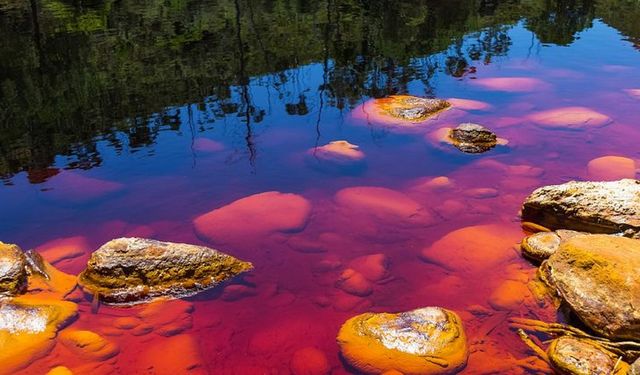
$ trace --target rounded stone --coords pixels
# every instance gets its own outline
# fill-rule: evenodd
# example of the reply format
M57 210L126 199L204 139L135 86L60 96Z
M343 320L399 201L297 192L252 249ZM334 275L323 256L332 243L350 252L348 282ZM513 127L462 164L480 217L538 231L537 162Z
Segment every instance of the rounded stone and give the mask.
M636 174L636 164L634 160L629 158L618 156L604 156L592 160L587 164L588 175L590 179L601 181L611 181L626 178L634 178Z
M362 170L366 166L365 159L365 154L360 150L358 146L350 143L344 140L339 140L330 142L326 145L310 149L306 154L306 163L312 167L322 171L333 172L354 172Z
M293 375L325 375L330 373L331 367L324 353L321 351L313 347L307 347L298 350L294 353L290 363L290 370Z
M547 350L550 363L555 370L562 374L583 375L600 375L625 374L628 365L622 361L618 363L618 357L602 348L595 342L585 339L579 339L568 336L563 336L553 341Z
M340 329L337 339L343 357L352 366L362 372L369 374L378 374L394 370L406 374L452 374L461 371L466 365L468 355L466 336L459 317L453 312L437 307L427 307L397 314L383 313L365 313L349 319Z
M526 257L536 261L542 261L548 258L559 248L561 241L560 237L554 232L539 232L526 237L522 240L521 247L523 255Z
M59 335L59 340L64 346L76 356L86 360L97 361L103 361L113 357L119 353L119 349L118 346L94 332L86 330L63 330Z

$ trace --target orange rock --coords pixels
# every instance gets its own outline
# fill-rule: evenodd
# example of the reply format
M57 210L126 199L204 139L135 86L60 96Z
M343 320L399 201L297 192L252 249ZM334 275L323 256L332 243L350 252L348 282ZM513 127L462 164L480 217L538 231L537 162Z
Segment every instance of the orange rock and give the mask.
M152 341L149 345L144 347L144 351L139 356L135 363L137 369L136 373L145 374L163 375L192 374L206 374L204 364L196 340L193 336L182 334L165 339Z
M385 254L378 253L380 254L373 254L359 257L352 260L349 264L350 268L355 270L369 280L374 281L378 281L385 278L387 276L388 264L389 262Z
M342 189L336 193L335 200L338 204L349 209L363 212L369 215L384 219L387 218L393 219L418 220L432 221L431 214L418 203L404 194L393 190L379 187L360 186Z
M77 305L71 302L42 299L31 296L21 296L8 301L0 301L0 374L12 374L21 369L28 366L36 360L47 355L55 344L54 339L58 330L68 324L77 315Z
M147 304L141 311L137 313L137 317L146 324L135 328L142 334L146 334L152 330L156 333L163 336L171 336L182 332L192 327L192 313L194 308L192 303L182 300L172 300L168 301L158 301Z
M437 99L429 99L405 95L395 95L383 98L372 99L357 107L351 113L352 117L357 120L356 124L368 126L372 124L384 126L393 131L408 131L410 132L418 130L430 121L438 120L440 118L447 115L447 110L451 108L451 104L445 100ZM463 113L460 109L454 112Z
M46 375L73 375L73 372L69 369L67 367L61 366L57 366L48 371Z
M635 161L629 158L617 156L604 156L592 160L587 164L588 175L590 180L603 181L612 181L627 178L634 178L636 174L636 165Z
M113 322L113 326L117 328L127 330L132 329L136 327L141 324L140 320L134 317L119 317L121 318L116 318Z
M490 306L497 310L516 310L523 302L526 296L531 294L525 283L512 280L505 280L491 295L488 302Z
M257 295L256 289L245 285L236 284L226 285L222 294L222 300L232 302L230 301L235 301L249 297Z
M462 370L466 364L468 353L465 333L459 317L453 312L436 307L428 307L397 314L382 313L378 314L366 313L349 319L340 329L337 339L342 354L346 361L358 370L367 374L378 374L394 370L406 374L453 374Z
M339 140L331 142L326 145L311 149L308 152L316 157L327 160L334 160L338 162L343 161L358 161L365 158L365 154L361 151L357 145L352 144L345 140Z
M71 330L67 329L62 331L59 335L59 341L76 356L86 360L97 361L102 361L116 356L119 352L118 346L94 332L86 330Z
M454 200L448 199L450 200L446 200L439 205L435 207L436 212L446 219L450 219L456 217L462 213L467 209L467 205L466 205L461 202Z
M55 264L61 260L75 258L90 253L91 249L86 237L80 236L73 236L75 237L70 237L55 239L47 242L35 248L42 256L46 260L51 264Z
M487 110L492 108L492 106L485 102L475 100L465 99L453 98L448 99L454 109L455 108L466 110Z
M368 308L372 305L371 301L365 298L343 292L339 292L331 298L332 305L336 310L341 311L350 311L354 310L361 311Z
M607 125L612 122L611 118L601 113L585 107L564 107L535 113L527 118L542 127L552 129L564 129L571 130L575 129L599 127Z
M198 236L212 243L221 244L245 242L247 237L256 236L260 237L279 232L297 232L304 228L310 215L311 203L299 195L271 191L254 195L241 199L197 217L194 221L195 230Z
M545 89L549 86L545 82L535 78L521 77L501 77L497 78L485 78L469 81L473 84L489 90L509 92L531 92Z
M38 274L30 275L28 289L31 294L37 293L38 297L43 298L61 299L69 295L73 291L74 291L77 284L76 276L68 274L58 270L46 261L42 259L43 271L48 275L48 279Z
M521 237L521 232L517 229L504 225L491 224L467 227L449 233L428 247L424 248L421 253L422 260L439 265L447 269L461 271L476 271L485 272L495 266L517 256L514 250L514 246Z
M192 146L195 151L206 152L216 152L221 151L225 148L223 144L219 142L206 138L196 138Z
M353 295L360 296L366 296L372 293L372 287L370 282L360 273L352 269L346 269L341 275L339 280L337 284L342 290Z
M290 369L293 375L325 375L330 373L331 368L325 354L321 351L313 347L307 347L298 350L294 353L290 363Z
M433 178L424 178L420 180L411 188L417 190L428 190L441 191L453 188L455 184L451 179L445 176L440 176Z

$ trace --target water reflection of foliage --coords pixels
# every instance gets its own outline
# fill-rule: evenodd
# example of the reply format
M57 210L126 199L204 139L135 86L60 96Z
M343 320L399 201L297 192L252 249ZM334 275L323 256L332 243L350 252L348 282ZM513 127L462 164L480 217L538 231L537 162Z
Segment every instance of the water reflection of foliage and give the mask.
M428 0L379 1L335 0L316 1L254 0L194 1L184 0L142 0L118 2L68 3L62 0L32 0L28 3L11 0L0 0L0 33L0 176L28 170L34 183L42 180L56 155L67 155L69 168L89 168L102 163L95 143L98 136L119 152L127 148L133 150L153 144L161 130L180 130L184 110L203 110L205 122L193 127L200 132L210 123L233 114L245 125L239 129L250 158L254 157L252 125L260 123L269 110L255 105L249 86L258 84L270 87L283 97L285 109L291 115L305 115L312 111L306 92L287 92L286 86L296 74L287 69L313 62L321 62L324 72L323 84L318 88L321 104L343 109L353 107L364 97L376 97L406 91L408 82L420 78L429 90L431 79L438 70L457 78L472 73L474 61L488 63L507 52L511 42L507 36L508 27L524 16L526 24L545 43L569 44L577 31L589 26L597 13L635 39L640 33L634 21L640 19L637 7L621 0L566 0L488 1L455 0L443 2ZM433 53L445 51L444 59L429 58ZM259 82L250 78L267 74Z

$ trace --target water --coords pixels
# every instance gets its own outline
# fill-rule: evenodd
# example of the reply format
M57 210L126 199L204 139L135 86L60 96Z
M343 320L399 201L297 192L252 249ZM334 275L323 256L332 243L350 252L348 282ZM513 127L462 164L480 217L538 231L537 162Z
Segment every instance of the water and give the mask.
M530 292L506 310L495 310L496 290L508 279L506 290L520 290L536 271L512 248L523 236L517 214L523 199L537 186L602 176L586 167L595 157L612 156L640 159L636 146L640 79L640 6L628 1L433 1L361 2L149 1L79 3L34 0L30 4L4 0L0 2L0 176L0 240L46 251L69 243L76 256L55 263L63 272L80 273L91 251L112 238L133 235L207 245L194 231L194 218L247 196L268 191L299 194L313 205L305 230L295 233L274 233L264 230L274 220L271 215L230 220L237 235L217 248L255 264L255 270L225 287L161 306L157 316L126 330L116 319L136 316L142 308L101 308L93 315L89 298L80 303L80 317L71 327L97 331L120 348L119 355L103 361L80 359L60 344L22 372L37 374L62 364L79 373L146 373L150 363L172 373L288 374L293 353L308 346L322 350L335 374L355 373L340 358L335 336L343 321L363 311L401 311L434 304L458 311L467 326L471 355L465 373L534 373L524 360L531 355L505 321L510 316L557 320L554 307L538 305ZM370 99L397 93L481 101L473 109L450 111L424 126L408 130L389 127L362 114ZM473 121L491 128L510 144L481 155L466 155L433 139L435 130ZM371 292L362 298L345 292L339 280L355 258L382 253L389 265L381 280L370 282ZM347 140L365 153L365 168L320 168L308 151L336 140ZM575 129L540 124L540 112L574 107L561 123L576 123ZM598 126L586 125L574 116L590 109L609 118ZM378 187L391 190L363 189L369 200L354 203L342 189L361 186ZM429 187L424 184L439 175L449 178L450 187ZM415 203L421 215L407 217Z

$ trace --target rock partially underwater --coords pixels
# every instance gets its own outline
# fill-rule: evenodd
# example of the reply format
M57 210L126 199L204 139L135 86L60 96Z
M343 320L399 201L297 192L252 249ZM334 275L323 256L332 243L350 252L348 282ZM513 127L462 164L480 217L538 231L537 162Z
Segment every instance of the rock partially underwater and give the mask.
M413 122L418 122L423 121L432 116L444 110L448 109L451 105L448 101L441 99L424 98L405 95L394 95L385 98L377 99L375 103L377 108L386 115L403 120Z
M542 266L542 271L548 283L568 305L582 322L601 336L612 339L640 340L640 299L640 278L637 273L640 268L640 241L628 238L604 235L577 235L562 243L560 247Z
M22 250L16 245L0 242L0 296L11 296L20 294L26 289L28 277L28 262Z
M600 182L581 182L573 181L559 185L546 186L536 190L526 199L522 208L522 219L552 229L568 229L593 233L620 234L629 237L640 237L640 181L631 179L623 179L618 181Z
M120 238L108 242L92 254L86 269L79 275L78 283L87 292L97 296L103 302L113 304L129 304L147 302L157 297L182 297L192 295L203 290L213 287L226 280L251 269L253 265L208 247L138 238Z
M467 153L482 153L488 151L496 146L499 141L503 143L503 140L499 140L495 133L485 127L484 126L472 123L464 123L450 130L449 137L453 145L461 151Z
M462 370L466 364L468 353L465 333L459 317L453 312L437 307L427 307L397 314L381 313L365 313L349 319L340 329L337 339L342 354L348 363L358 370L368 374L378 374L395 371L405 374L453 374Z

